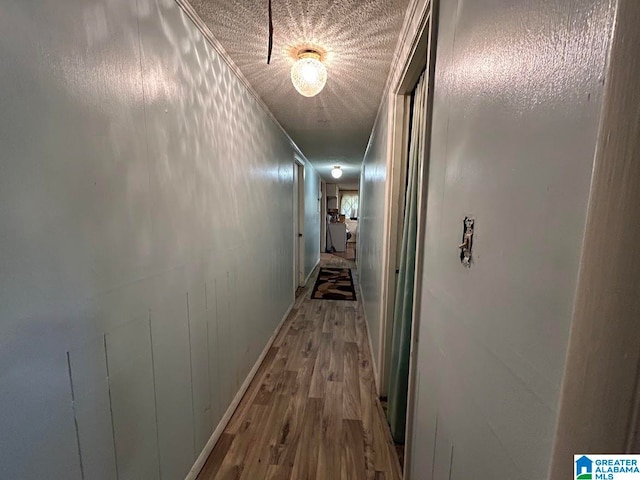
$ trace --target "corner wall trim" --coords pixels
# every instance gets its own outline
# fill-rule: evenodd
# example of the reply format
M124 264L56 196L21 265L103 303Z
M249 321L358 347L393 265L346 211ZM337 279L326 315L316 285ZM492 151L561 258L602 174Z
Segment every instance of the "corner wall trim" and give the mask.
M189 472L184 480L195 480L205 464L215 445L227 426L263 361L278 335L294 306L294 303L291 303L277 327L265 346L262 352L232 401L224 415Z
M604 71L604 89L581 254L577 284L575 288L568 346L557 412L554 442L548 479L557 480L573 477L572 454L578 452L637 453L640 445L640 388L640 363L638 318L640 314L638 287L640 283L640 258L634 252L640 230L640 212L637 207L640 201L640 163L637 156L640 151L640 95L636 83L640 70L636 52L640 39L640 3L636 0L620 0L616 2L614 22Z

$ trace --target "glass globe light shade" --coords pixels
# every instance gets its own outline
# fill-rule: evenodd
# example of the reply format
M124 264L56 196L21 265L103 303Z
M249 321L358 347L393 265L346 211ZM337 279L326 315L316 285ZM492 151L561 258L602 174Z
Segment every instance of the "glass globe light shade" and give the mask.
M332 177L337 179L341 177L343 172L342 171L340 166L335 166L331 171L331 173Z
M299 59L295 62L291 70L291 79L294 86L299 93L306 97L312 97L318 94L324 88L327 78L327 72L325 67L320 60L320 56L317 52L311 51L303 51L298 56Z

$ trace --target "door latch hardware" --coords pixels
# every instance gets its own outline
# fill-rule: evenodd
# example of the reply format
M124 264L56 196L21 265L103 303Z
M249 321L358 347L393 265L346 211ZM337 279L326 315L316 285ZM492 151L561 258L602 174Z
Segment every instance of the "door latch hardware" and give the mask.
M461 262L464 266L469 268L471 265L472 255L473 237L475 220L469 217L465 217L463 223L463 230L462 243L458 247L460 250L460 258Z

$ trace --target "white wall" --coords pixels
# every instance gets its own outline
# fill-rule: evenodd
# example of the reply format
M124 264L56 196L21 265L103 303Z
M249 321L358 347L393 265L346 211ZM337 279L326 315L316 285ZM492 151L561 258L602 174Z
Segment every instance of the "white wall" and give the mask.
M23 2L3 1L0 17L0 89L2 96L0 118L0 478L14 479L81 479L115 478L140 480L183 479L293 299L293 146L172 0Z
M372 344L373 365L375 369L378 363L378 352L380 341L380 324L382 273L382 264L384 233L385 185L387 178L388 112L388 96L382 99L382 106L378 114L364 158L362 166L359 194L359 226L357 250L359 276L365 313Z
M459 480L467 478L518 479L547 479L572 311L602 99L608 41L612 28L613 4L607 0L586 1L442 0L440 4L432 141L417 359L417 393L409 479ZM474 264L469 270L460 265L458 248L464 215L475 216Z

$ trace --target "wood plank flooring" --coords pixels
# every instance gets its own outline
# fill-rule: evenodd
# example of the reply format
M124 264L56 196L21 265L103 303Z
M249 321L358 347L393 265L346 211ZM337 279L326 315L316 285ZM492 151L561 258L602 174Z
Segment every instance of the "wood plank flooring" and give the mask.
M361 302L314 300L309 298L315 279L315 274L302 293L232 418L199 475L197 480L338 480L401 480L400 466L383 412L375 393L370 355ZM322 254L322 266L346 266L355 268L354 263L336 256Z

